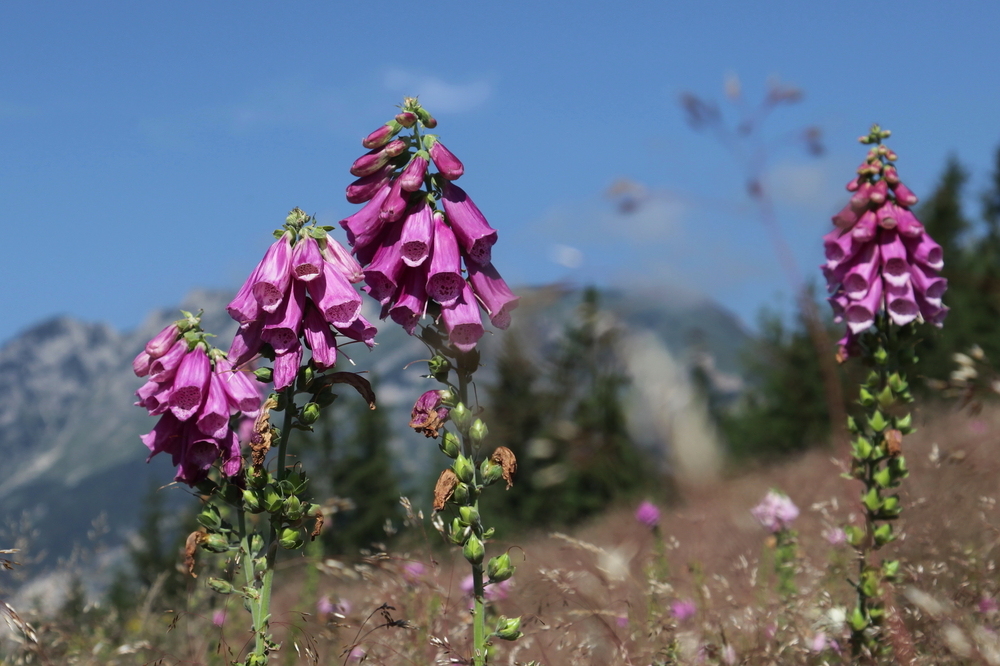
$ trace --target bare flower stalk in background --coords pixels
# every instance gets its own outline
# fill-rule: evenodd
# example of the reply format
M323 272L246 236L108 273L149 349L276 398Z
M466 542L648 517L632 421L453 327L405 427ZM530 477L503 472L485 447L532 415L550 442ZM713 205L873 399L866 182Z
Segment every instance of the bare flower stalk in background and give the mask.
M822 155L821 133L818 127L810 127L781 136L774 141L764 142L759 129L773 110L783 104L794 104L802 99L802 91L796 88L771 81L765 99L755 108L748 108L738 80L731 76L726 85L726 96L740 109L741 119L734 129L727 125L719 108L714 102L705 101L690 93L682 94L681 105L692 129L710 131L731 154L743 171L748 195L757 207L759 219L768 236L801 310L823 374L824 393L831 424L831 437L836 449L846 446L847 438L840 425L847 419L843 404L841 383L834 360L827 351L831 346L823 321L807 288L803 275L781 230L775 211L773 200L765 182L767 162L772 150L783 143L802 143L811 155Z

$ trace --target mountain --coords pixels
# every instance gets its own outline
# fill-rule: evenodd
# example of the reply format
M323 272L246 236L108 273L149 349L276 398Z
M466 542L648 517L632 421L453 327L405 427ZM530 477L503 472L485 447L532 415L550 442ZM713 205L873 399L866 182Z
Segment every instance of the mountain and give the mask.
M0 510L8 522L0 532L0 548L19 542L24 560L48 552L38 567L52 566L103 531L91 525L100 519L108 528L101 538L104 546L121 545L134 532L146 494L159 487L169 506L180 507L191 501L186 487L171 484L174 471L164 455L146 463L146 451L139 439L156 421L134 406L134 392L144 381L133 376L131 361L153 335L179 316L179 310L204 310L203 328L218 335L219 346L227 347L236 327L224 311L231 293L203 290L189 295L179 307L155 311L134 331L121 333L101 324L60 317L38 324L0 347L0 451L6 473L0 481ZM690 366L699 363L719 391L732 393L740 389L738 351L748 336L734 316L706 299L663 292L636 293L609 291L601 293L609 324L622 328L625 363L632 377L629 421L636 440L659 453L675 467L695 473L709 463L685 460L685 451L713 450L713 434L690 386ZM414 446L414 436L406 426L413 400L432 385L421 377L427 366L412 361L428 357L423 344L394 325L382 323L373 352L358 344L346 348L359 370L368 370L379 377L379 405L389 411L396 435L391 443L403 478L422 478L437 453L434 446ZM535 343L531 352L541 360L558 338L579 300L579 291L562 285L522 290L522 305L514 314L514 327ZM502 332L484 336L480 384L488 384ZM366 305L366 316L375 322L375 313Z

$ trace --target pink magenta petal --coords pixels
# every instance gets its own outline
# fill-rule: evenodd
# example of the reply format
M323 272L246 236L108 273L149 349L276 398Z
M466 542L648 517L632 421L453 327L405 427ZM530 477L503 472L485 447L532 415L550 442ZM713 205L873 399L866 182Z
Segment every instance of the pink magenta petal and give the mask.
M446 215L459 243L469 259L474 263L482 265L491 262L491 249L497 240L497 232L490 226L481 212L463 190L450 182L446 182L443 189L442 199Z
M429 268L426 289L428 295L443 305L450 306L459 298L465 283L461 273L461 258L458 247L456 236L444 221L439 211L433 215L434 227L433 251Z
M511 323L511 311L519 305L519 297L515 296L506 283L491 263L481 266L469 265L469 279L476 295L484 306L493 325L505 331Z
M318 369L323 370L333 367L336 363L337 355L336 336L320 312L310 303L306 311L304 326L304 332L307 343L312 353L312 359Z
M461 351L466 352L471 351L484 333L479 306L471 289L466 283L460 297L450 306L442 306L441 317L450 342Z
M291 281L291 247L290 243L291 233L286 231L275 243L271 245L261 263L257 279L252 288L252 292L262 310L272 314L279 307L286 295Z
M291 261L292 273L297 280L308 282L314 280L320 275L324 261L320 249L319 244L313 237L305 236L298 241L293 249Z
M309 292L315 305L324 318L329 322L337 326L346 326L356 319L360 311L362 303L362 297L338 269L332 263L324 262L322 278L309 284Z
M430 209L425 199L420 201L411 209L403 223L401 235L401 245L400 249L403 262L408 266L412 267L421 265L428 257L430 253L434 226Z
M271 345L277 353L282 353L298 345L298 338L301 331L307 284L300 281L295 281L291 288L289 297L285 298L278 310L268 316L261 334L261 340Z
M209 359L200 343L191 351L187 353L179 364L174 381L174 387L170 397L170 409L179 420L186 421L193 417L199 410L206 397L207 393L211 368Z
M882 275L889 284L895 287L901 287L910 281L910 268L907 258L906 249L901 241L896 229L882 229L878 242L882 268Z

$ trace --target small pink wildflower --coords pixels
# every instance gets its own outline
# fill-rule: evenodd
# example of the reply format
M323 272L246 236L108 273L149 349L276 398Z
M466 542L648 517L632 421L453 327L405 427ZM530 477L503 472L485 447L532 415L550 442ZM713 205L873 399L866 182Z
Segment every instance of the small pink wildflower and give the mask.
M645 499L636 509L635 516L636 521L650 528L656 527L660 519L660 511L657 506Z
M983 596L978 603L978 609L981 614L989 614L997 612L998 608L998 603L995 598Z
M616 623L619 628L627 628L629 621L628 614L624 614L616 617Z
M330 613L334 611L334 606L331 601L329 597L324 595L325 596L320 597L316 605L318 614L325 615Z
M825 633L821 631L815 634L809 644L810 650L817 653L824 651L828 646L828 641Z
M212 621L213 625L220 627L224 625L226 617L226 611L222 609L217 609L212 616Z
M834 527L826 529L822 532L822 536L827 540L830 545L835 546L843 545L847 540L846 532L841 527Z
M799 509L790 499L787 495L774 490L770 490L760 504L751 509L751 513L765 529L773 533L790 528L791 523L799 516Z
M697 608L694 601L690 599L686 599L684 600L677 600L671 604L671 612L678 622L684 622L694 616L697 612Z
M420 581L424 576L426 569L422 562L414 561L410 561L403 565L403 577L409 584L414 584Z
M498 601L507 598L512 580L508 579L499 583L486 585L484 591L484 600L488 602ZM473 576L470 574L464 578L460 584L460 588L467 596L472 596L474 587Z

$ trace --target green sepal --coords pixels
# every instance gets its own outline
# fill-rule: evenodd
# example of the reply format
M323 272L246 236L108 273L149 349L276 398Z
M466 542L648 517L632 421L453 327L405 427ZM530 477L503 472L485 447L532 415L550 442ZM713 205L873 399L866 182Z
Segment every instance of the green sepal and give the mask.
M873 474L873 481L881 488L889 488L893 483L893 477L889 467L882 467Z
M876 547L879 547L893 540L893 537L891 524L885 523L876 528L873 534Z
M848 431L852 434L857 434L861 431L857 425L856 420L851 416L847 416L847 425Z
M856 525L849 525L844 528L844 530L847 540L850 545L856 547L860 546L864 538L864 531Z
M512 566L510 558L506 552L500 555L492 558L488 561L486 571L491 583L497 583L508 579L513 575L515 568Z
M882 569L883 577L888 581L892 583L898 574L900 569L900 560L885 560L882 564Z
M887 421L880 410L876 410L874 414L869 417L869 424L875 432L882 432L888 425Z
M878 393L877 399L880 406L885 410L895 402L894 395L892 389L888 386Z
M886 518L894 518L898 516L901 511L898 494L885 498L884 498L881 510L881 515Z
M256 493L252 490L248 488L243 490L242 493L245 507L253 513L259 513L262 509L261 505Z
M870 457L873 450L873 447L870 441L864 437L859 437L852 442L853 456L859 460L866 460Z
M872 356L876 363L880 365L885 365L888 360L888 352L881 346L873 352Z
M863 406L868 407L874 404L874 398L871 393L867 388L861 387L859 391L859 398L858 402Z
M908 412L905 416L895 419L895 427L904 435L911 434L914 430L912 423L912 414Z
M856 607L851 614L849 618L849 623L853 631L859 632L865 629L868 625L868 620L864 615L859 607Z
M878 490L876 488L872 488L862 497L862 502L869 511L874 512L878 510L881 506L881 500L878 494Z
M303 545L304 541L299 530L294 528L284 528L279 535L279 544L282 548L290 550L298 549Z
M447 457L454 459L461 453L461 445L459 439L455 434L448 431L445 431L439 442L439 448Z

